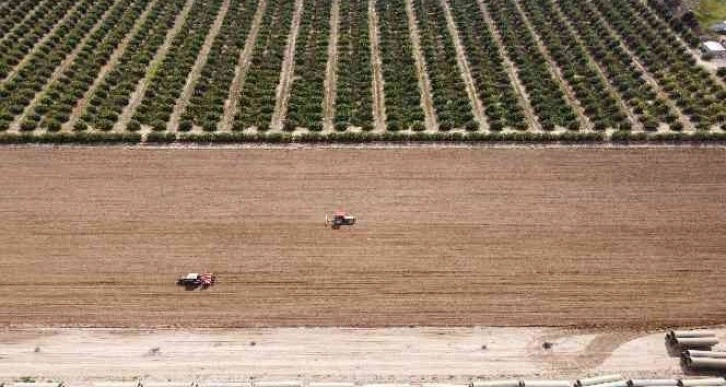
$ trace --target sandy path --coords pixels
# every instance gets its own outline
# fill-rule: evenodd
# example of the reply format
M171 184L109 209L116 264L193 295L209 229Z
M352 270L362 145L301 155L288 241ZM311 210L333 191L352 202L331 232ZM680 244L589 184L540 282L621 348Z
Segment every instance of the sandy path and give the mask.
M578 44L584 48L588 61L598 74L601 80L607 87L610 93L617 101L621 109L625 112L633 126L633 129L637 131L643 131L643 125L636 117L632 109L624 101L621 95L615 87L610 82L598 62L594 60L588 49L586 44L573 26L572 26L570 21L560 8L558 3L554 0L544 0L550 2L552 8L559 16L572 36L573 36Z
M375 8L376 0L368 0L369 30L371 49L371 61L373 74L372 81L373 116L374 122L374 132L382 132L386 130L385 100L384 91L384 83L382 73L382 63L380 55L379 28L378 16Z
M440 0L447 23L447 27L452 39L456 53L456 57L458 66L466 87L466 90L470 100L472 108L472 114L479 123L481 130L489 130L488 120L484 112L481 100L479 98L469 66L464 49L462 46L458 31L450 10L449 5L447 0Z
M577 98L573 89L565 79L558 65L552 58L548 48L542 41L539 35L526 14L517 0L511 0L529 32L533 37L539 51L548 63L548 67L551 75L562 88L566 102L573 108L581 125L581 130L590 131L593 127L592 123L585 113L582 105Z
M394 328L382 329L312 328L225 330L85 330L81 329L10 331L0 332L0 382L24 376L39 376L62 379L71 385L101 378L119 380L144 375L146 380L188 382L194 379L207 380L267 381L296 380L311 382L400 383L468 383L473 377L563 378L572 380L586 374L601 373L622 373L626 376L682 376L677 358L669 357L664 345L662 332L640 333L629 331L566 331L550 328L476 328ZM554 343L552 349L544 350L541 346L546 340ZM726 337L722 328L719 332L722 339ZM156 355L149 352L153 348L158 348Z
M599 16L604 22L603 24L610 34L618 39L618 42L623 51L628 54L636 68L641 71L643 79L653 88L657 96L663 100L679 117L679 121L683 124L683 131L687 132L691 132L695 131L695 127L688 117L682 111L671 99L669 95L661 88L659 83L654 78L646 68L624 42L623 37L609 24L596 6L588 2L587 3L592 11Z
M56 82L63 73L68 70L75 60L78 55L85 46L91 36L104 24L119 0L116 0L103 14L99 19L77 44L73 50L66 56L59 66L58 65L43 88L37 92L32 100L25 108L22 114L18 115L10 125L9 132L19 132L21 123L34 108L46 91L50 85Z
M425 124L428 131L436 131L438 127L435 110L433 105L431 84L427 72L424 58L421 50L420 35L418 29L418 24L413 7L412 0L405 0L406 8L408 19L409 30L413 53L417 71L417 75L421 92L421 105L424 111L425 117Z
M483 0L477 0L479 8L484 20L492 34L494 40L497 45L500 55L503 59L504 67L508 74L514 89L518 95L522 107L530 129L536 132L541 132L542 129L535 112L529 100L529 97L525 88L518 77L516 67L508 56L503 43L502 38Z
M114 131L123 131L125 129L142 100L150 83L154 71L163 61L171 47L172 41L179 32L185 21L195 0L186 0L184 7L176 17L173 25L166 34L164 43L159 48L151 61L147 66L146 75L138 83L136 88L132 93L130 97L129 102L123 110L113 128Z
M300 22L305 0L295 0L295 7L293 15L291 30L289 35L282 66L280 81L276 91L276 105L272 116L270 129L274 131L278 131L282 129L282 121L286 114L294 73L296 43L299 32Z
M330 32L328 47L328 60L326 66L326 77L324 83L325 96L324 105L324 128L328 130L333 130L333 121L335 114L335 105L337 85L337 76L338 50L338 39L340 20L340 0L333 0L331 7Z
M34 43L33 47L8 73L4 79L0 80L0 85L14 77L20 69L24 67L32 56L50 37L54 35L60 26L63 25L78 8L82 2L81 1L77 1L55 25L40 39Z
M122 40L118 45L107 62L100 70L92 85L84 94L74 107L70 115L69 121L62 125L62 131L70 131L79 119L86 107L89 100L110 71L115 67L128 46L133 36L135 36L149 15L152 8L156 5L157 1L164 1L162 0L152 0L147 5L145 9L139 17L130 31Z
M172 132L176 132L178 127L181 116L185 111L189 103L190 98L199 79L202 71L206 63L213 44L222 26L225 17L229 8L230 0L224 0L212 25L205 39L202 47L188 76L182 92L176 102L174 109L167 125L167 131Z
M235 71L235 76L231 84L230 90L224 108L224 112L220 123L218 129L223 132L230 132L234 118L241 90L248 70L251 63L252 55L259 31L261 22L266 10L267 4L266 0L259 0L256 12L245 43L244 49L241 51Z

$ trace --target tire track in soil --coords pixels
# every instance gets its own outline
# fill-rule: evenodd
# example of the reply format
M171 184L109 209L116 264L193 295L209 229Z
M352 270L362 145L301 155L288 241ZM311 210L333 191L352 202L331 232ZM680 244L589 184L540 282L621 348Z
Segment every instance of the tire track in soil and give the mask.
M419 84L422 95L421 102L425 115L426 131L436 131L438 127L436 115L433 105L431 85L428 77L424 58L421 50L420 41L420 36L416 17L413 8L412 0L405 0L406 10L408 18L409 30L417 73L419 80Z
M382 75L382 62L380 56L380 48L378 26L378 16L375 9L375 4L376 0L368 0L369 29L369 38L371 46L372 78L372 88L374 128L374 132L383 132L386 128L385 102L384 91L384 83Z
M469 97L472 107L472 113L479 123L480 130L489 130L488 119L485 114L481 100L479 98L469 66L465 51L461 43L459 32L455 23L447 0L440 0L444 13L447 24L448 31L451 36L457 54L456 57L458 66L465 84L467 93Z
M492 35L500 55L503 60L504 67L508 74L512 85L515 91L519 96L525 116L528 122L528 126L535 132L541 132L542 128L531 104L526 89L519 80L516 67L507 54L500 34L483 0L477 0L481 15Z
M163 44L156 52L153 59L146 68L146 74L139 82L135 90L131 94L129 102L120 115L118 120L113 128L114 132L124 130L133 115L140 104L145 94L150 82L154 69L156 69L166 56L171 47L171 43L174 38L180 31L195 1L196 0L187 0L180 13L176 17L172 28L168 31ZM141 133L148 132L142 127Z
M576 96L573 90L562 74L561 70L551 56L548 47L542 41L538 33L525 13L522 9L518 1L512 0L519 14L523 21L525 26L532 35L539 51L543 55L549 66L550 73L560 85L563 89L565 98L567 102L574 110L582 126L581 128L587 131L592 131L593 126L592 123L585 113L584 108Z
M10 132L19 132L20 124L35 107L50 86L58 80L61 74L67 70L73 63L78 55L85 46L91 36L97 32L100 27L104 24L119 0L116 0L113 4L106 9L101 17L76 45L73 49L56 68L41 90L37 92L29 104L25 108L21 114L15 117L8 130ZM37 127L33 132L40 133L46 131Z
M612 36L616 37L620 46L631 59L636 67L641 71L643 79L651 85L659 98L663 99L670 108L677 113L684 128L683 128L685 132L692 132L696 130L692 122L661 88L659 84L655 79L635 55L625 44L621 35L612 28L596 6L587 1L586 2L593 11L604 21L603 25Z
M34 44L32 49L24 56L22 60L17 63L8 73L4 79L0 80L0 86L16 75L18 71L26 65L30 58L38 49L41 46L55 33L60 26L64 24L67 20L77 9L80 5L82 1L77 1L55 25L40 39Z
M246 74L251 63L251 56L254 49L262 20L267 8L267 4L266 0L259 0L254 18L243 49L239 56L238 63L235 70L235 76L232 82L228 96L224 108L222 119L218 126L218 130L222 132L230 132L234 118L241 90L245 80Z
M202 70L207 62L211 48L220 30L229 8L230 0L224 0L212 25L204 40L203 45L188 76L182 92L176 102L174 109L167 125L167 132L176 132L178 127L181 115L185 112L194 89L201 75Z
M338 40L340 20L340 0L333 0L331 8L330 33L328 47L328 61L326 67L326 76L324 84L325 95L324 106L324 129L330 131L333 129L333 119L335 112L335 104L337 88L337 76L338 50Z
M638 120L633 111L624 101L620 93L610 82L599 63L596 62L588 50L583 50L587 56L589 62L598 74L600 78L617 101L620 107L628 116L635 130L642 131L643 127L642 123ZM564 22L564 28L566 28L575 39L578 44L583 47L587 47L587 46L571 23L571 22L560 8L559 4L552 0L551 4L553 9L560 17Z
M68 122L63 125L61 130L65 132L70 131L79 119L82 113L85 109L89 100L110 71L115 67L128 46L131 40L138 32L141 27L148 17L152 8L158 3L156 2L165 0L151 0L146 8L139 17L132 28L116 48L105 65L102 67L93 83L76 105L72 111Z
M270 127L271 131L280 131L282 128L282 121L286 114L288 101L289 103L291 85L294 74L294 68L295 50L302 12L304 5L304 0L295 0L295 10L293 16L291 30L288 40L282 65L280 82L277 87L276 96L276 105L272 117ZM285 2L290 0L281 0Z

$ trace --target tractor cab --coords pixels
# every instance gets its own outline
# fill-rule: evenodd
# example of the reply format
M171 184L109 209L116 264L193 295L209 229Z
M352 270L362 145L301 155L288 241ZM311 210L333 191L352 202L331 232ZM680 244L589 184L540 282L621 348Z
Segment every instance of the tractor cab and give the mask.
M354 225L356 221L356 217L342 210L338 210L335 213L326 215L326 228L329 224L334 229L338 229L342 226L350 226Z

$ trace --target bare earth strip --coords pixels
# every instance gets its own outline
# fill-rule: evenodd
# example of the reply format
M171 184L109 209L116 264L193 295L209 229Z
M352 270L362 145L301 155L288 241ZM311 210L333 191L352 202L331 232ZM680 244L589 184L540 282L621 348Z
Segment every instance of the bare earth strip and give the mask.
M177 100L173 111L167 126L167 131L172 132L177 131L180 119L187 107L192 94L203 69L206 63L213 43L219 32L230 5L230 0L224 0L212 25L206 37L202 47L188 76L182 92Z
M240 54L235 71L235 76L231 85L227 100L225 101L224 112L221 121L218 126L218 130L224 132L229 132L231 129L238 102L247 71L251 63L251 58L255 45L261 22L266 10L267 4L266 0L259 0L254 18L247 37L243 51Z
M677 113L682 124L685 132L691 132L695 131L695 127L688 116L684 114L680 108L673 102L668 94L661 88L659 84L635 55L625 44L622 37L615 29L606 22L602 24L609 32L613 36L618 37L618 42L623 51L630 57L636 67L641 71L643 79L650 84L656 93L657 96L667 103L670 108ZM606 21L596 6L590 4L591 9L604 21Z
M82 329L16 330L0 331L0 341L3 356L0 360L0 383L23 377L41 376L47 379L60 379L70 386L89 386L91 381L130 380L140 375L147 381L173 381L180 383L235 380L239 382L295 380L309 382L402 383L406 386L422 383L444 383L439 387L462 387L476 377L560 378L570 380L587 375L621 373L628 377L683 377L678 358L670 357L663 346L663 333L655 331L566 330L554 328L425 328L370 329L321 328L218 330L86 330ZM726 339L726 328L717 328L717 338ZM550 350L541 349L545 341L553 344ZM155 355L149 351L158 348Z
M421 102L425 115L425 123L428 131L435 131L438 127L435 110L433 104L432 95L432 91L426 68L425 61L421 50L420 37L416 18L411 0L405 0L407 17L408 17L409 31L412 45L412 49L416 66L418 79L421 92Z
M484 109L477 93L473 78L471 74L465 52L462 46L457 28L450 11L448 1L446 0L440 0L443 8L448 30L452 38L457 55L457 63L466 87L467 92L472 106L472 113L480 125L480 129L487 130L489 129L488 121L484 112Z
M66 13L41 39L36 42L31 50L24 56L22 60L17 63L4 79L0 80L0 84L1 84L9 80L16 75L18 71L26 65L33 54L37 51L38 47L41 47L57 30L60 26L64 24L67 20L77 9L82 2L78 0Z
M291 30L289 35L286 49L282 66L280 82L277 87L276 96L276 104L271 121L271 129L276 130L281 130L282 126L282 121L286 114L294 73L295 55L295 48L300 24L301 16L304 5L304 0L295 0L295 8L293 16Z
M74 107L72 111L68 122L63 125L62 131L70 131L76 123L85 109L90 98L105 78L108 73L117 65L119 60L124 53L132 38L139 30L149 15L150 11L158 1L165 1L163 0L152 0L147 5L145 9L135 23L132 29L123 39L118 45L110 57L108 61L100 70L92 85Z
M503 59L503 63L511 81L514 89L518 95L523 108L529 129L541 133L542 129L535 112L529 100L529 97L524 87L518 77L516 67L509 58L506 51L500 34L496 26L489 13L483 0L477 0L480 11L487 26L490 31L499 51L500 55Z
M335 113L335 105L337 85L338 42L338 38L340 21L340 0L333 0L331 8L330 33L328 48L328 59L326 67L326 75L324 87L325 92L324 109L324 128L328 130L333 130L333 120Z
M133 115L143 99L152 77L155 70L163 61L171 47L171 43L182 27L186 19L195 0L187 0L182 10L176 17L172 28L168 31L164 42L155 54L147 69L145 77L140 80L136 88L132 93L128 104L123 110L113 129L115 131L121 131L126 128Z
M610 93L616 100L621 108L626 114L633 125L633 129L639 131L643 131L643 125L636 117L632 109L624 101L620 93L610 82L603 71L599 63L594 60L587 49L582 50L586 53L589 63L597 73L603 83L607 86ZM558 14L565 24L564 28L567 28L572 36L575 37L576 42L584 48L587 46L573 26L572 26L570 21L560 8L556 0L551 1L553 10Z
M568 326L657 327L724 323L726 315L726 289L717 285L726 275L724 227L726 223L726 148L622 149L508 149L486 148L462 149L201 149L51 148L5 148L0 154L0 244L2 248L0 294L0 326L193 327L328 326ZM186 292L174 284L180 274L206 270L217 272L219 283L206 292ZM323 215L341 206L353 212L359 220L355 228L335 231L323 227Z
M21 123L34 108L44 94L48 87L59 79L60 75L67 70L73 63L78 55L87 43L89 38L104 24L115 4L115 3L110 6L93 26L86 34L76 45L75 47L56 68L46 83L42 90L35 94L35 95L31 102L27 105L22 114L18 115L10 125L9 132L19 132Z
M512 0L513 4L516 6L517 10L525 25L534 38L537 48L547 62L551 74L555 80L562 87L565 99L575 112L584 130L592 130L593 125L585 113L582 105L576 96L573 89L565 79L560 68L550 55L548 47L543 43L538 33L525 13L522 9L518 1Z
M373 114L375 127L374 131L379 132L385 131L386 127L385 103L384 90L384 83L382 73L382 63L380 55L380 48L378 26L378 17L375 6L376 0L368 0L369 30L371 48L372 80Z

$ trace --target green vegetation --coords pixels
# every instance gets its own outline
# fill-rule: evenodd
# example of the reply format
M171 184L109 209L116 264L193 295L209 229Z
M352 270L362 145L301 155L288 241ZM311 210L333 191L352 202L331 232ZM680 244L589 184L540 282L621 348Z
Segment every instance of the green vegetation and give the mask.
M706 29L710 28L714 24L726 20L726 0L700 0L694 10L693 10L702 27Z

